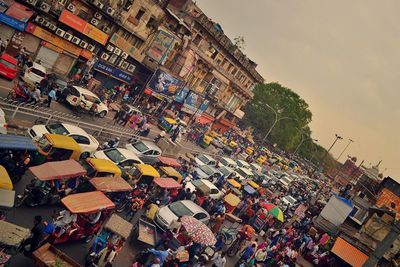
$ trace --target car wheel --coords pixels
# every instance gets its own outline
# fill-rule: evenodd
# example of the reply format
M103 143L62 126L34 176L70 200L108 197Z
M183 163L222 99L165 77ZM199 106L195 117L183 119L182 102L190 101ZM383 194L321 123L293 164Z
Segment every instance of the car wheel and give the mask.
M103 112L100 112L98 116L101 118L104 118L106 116L107 112L105 111L101 111Z

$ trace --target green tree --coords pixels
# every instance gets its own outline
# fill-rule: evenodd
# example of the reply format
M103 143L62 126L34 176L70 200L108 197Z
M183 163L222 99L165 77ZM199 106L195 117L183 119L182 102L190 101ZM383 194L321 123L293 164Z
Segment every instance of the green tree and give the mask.
M234 45L238 48L243 51L244 50L246 45L245 42L244 38L243 36L239 36L235 38L234 39Z

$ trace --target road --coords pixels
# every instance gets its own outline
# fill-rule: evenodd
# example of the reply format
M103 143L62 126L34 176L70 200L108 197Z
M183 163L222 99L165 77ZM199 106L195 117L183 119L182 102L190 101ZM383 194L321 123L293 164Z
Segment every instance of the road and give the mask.
M11 222L24 227L31 228L34 215L42 215L44 220L51 220L51 216L54 212L62 209L61 205L55 206L47 206L31 208L22 206L7 213L7 221ZM130 266L136 254L145 248L145 245L135 240L129 240L124 248L114 262L116 266ZM70 242L70 243L59 245L57 247L75 260L83 265L85 260L85 257L91 244L84 244L81 242ZM114 116L115 112L110 112L105 118L93 120L87 116L83 116L81 120L89 123L101 125L111 124ZM34 266L30 259L22 255L17 255L12 258L11 262L11 266ZM10 90L12 90L13 83L0 78L0 97L6 97ZM16 194L22 194L25 187L33 177L28 172L19 183L15 186ZM73 114L70 108L54 101L51 105L51 109L68 114ZM28 124L33 125L34 118L28 115L17 114L16 119L26 122ZM200 150L202 149L190 142L183 142L182 146L186 148ZM150 138L154 138L159 132L158 128L153 125L151 128ZM137 213L131 222L135 225L139 217L140 213ZM233 266L236 259L228 259L228 266ZM9 112L6 112L7 117L11 115ZM213 152L210 147L207 151Z

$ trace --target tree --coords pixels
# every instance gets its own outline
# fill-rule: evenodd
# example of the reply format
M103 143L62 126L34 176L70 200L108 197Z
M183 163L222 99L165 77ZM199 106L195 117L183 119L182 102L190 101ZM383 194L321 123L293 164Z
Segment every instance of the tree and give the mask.
M245 48L245 41L243 36L239 36L235 38L234 39L234 45L241 50L244 50Z

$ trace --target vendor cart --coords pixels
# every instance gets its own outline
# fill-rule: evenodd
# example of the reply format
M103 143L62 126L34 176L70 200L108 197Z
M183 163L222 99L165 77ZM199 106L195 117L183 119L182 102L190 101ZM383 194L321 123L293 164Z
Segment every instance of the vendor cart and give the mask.
M81 267L81 265L76 262L65 254L48 243L46 243L35 251L33 252L32 256L35 266L42 267L51 267L55 266L72 267Z
M30 234L30 230L8 222L0 220L0 266L6 265L6 263L10 260L12 256L23 250L22 245L23 241L28 238Z
M157 238L157 229L155 225L141 218L139 218L138 224L136 228L135 229L135 235L133 235L135 239L153 247L155 246L158 239Z

